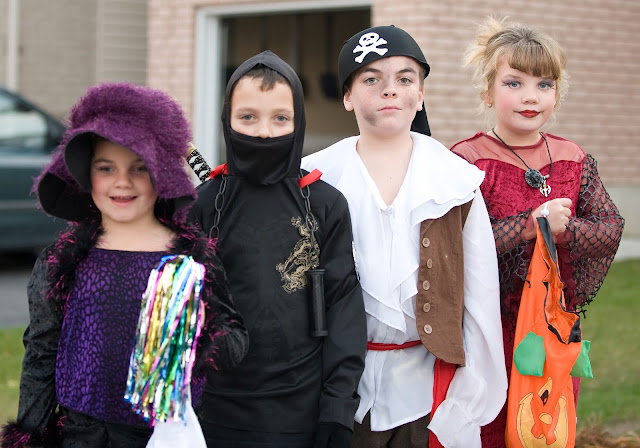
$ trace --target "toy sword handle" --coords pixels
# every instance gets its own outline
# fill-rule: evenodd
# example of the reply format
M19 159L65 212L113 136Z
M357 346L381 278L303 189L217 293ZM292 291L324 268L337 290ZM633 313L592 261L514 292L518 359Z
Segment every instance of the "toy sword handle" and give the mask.
M307 275L310 282L311 316L311 326L310 335L313 337L320 337L327 336L328 334L326 319L326 315L324 291L323 278L325 269L311 269L307 271Z
M210 166L207 163L194 145L190 141L188 148L187 154L185 156L186 161L202 183L208 180L211 170Z

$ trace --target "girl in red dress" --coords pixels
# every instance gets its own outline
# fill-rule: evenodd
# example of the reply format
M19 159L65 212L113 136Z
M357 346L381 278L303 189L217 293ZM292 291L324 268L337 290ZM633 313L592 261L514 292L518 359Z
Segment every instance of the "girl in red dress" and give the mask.
M495 238L500 273L502 320L506 366L509 378L512 364L514 335L520 299L536 236L534 218L547 216L556 244L567 309L584 313L585 306L594 298L606 275L620 242L624 221L600 180L594 159L575 143L543 131L567 90L566 55L557 42L549 36L519 24L508 24L490 17L479 29L465 56L465 62L475 67L475 82L480 91L481 107L492 124L489 132L481 132L454 145L451 150L487 173L481 188L489 213ZM506 405L494 422L482 428L483 447L500 447L505 445ZM577 400L579 382L574 378L574 392Z

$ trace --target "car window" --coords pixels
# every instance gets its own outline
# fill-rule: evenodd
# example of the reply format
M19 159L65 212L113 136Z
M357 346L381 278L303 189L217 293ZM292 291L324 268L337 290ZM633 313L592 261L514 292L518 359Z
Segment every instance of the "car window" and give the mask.
M38 112L27 107L5 93L0 92L0 153L24 153L25 151L37 153L44 153L47 149L47 123L44 117Z

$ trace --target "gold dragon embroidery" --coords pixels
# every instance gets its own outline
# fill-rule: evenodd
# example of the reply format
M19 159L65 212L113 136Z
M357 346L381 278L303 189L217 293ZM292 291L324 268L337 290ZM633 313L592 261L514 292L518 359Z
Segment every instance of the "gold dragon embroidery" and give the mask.
M309 251L311 244L310 232L301 217L293 217L291 220L292 225L297 228L301 238L294 247L293 251L284 263L280 263L276 265L276 269L280 274L283 283L282 287L286 292L291 293L299 289L305 288L307 284L306 272L310 269L316 269L319 265L319 247L316 239L310 258ZM317 229L317 224L314 220L313 225L314 233Z

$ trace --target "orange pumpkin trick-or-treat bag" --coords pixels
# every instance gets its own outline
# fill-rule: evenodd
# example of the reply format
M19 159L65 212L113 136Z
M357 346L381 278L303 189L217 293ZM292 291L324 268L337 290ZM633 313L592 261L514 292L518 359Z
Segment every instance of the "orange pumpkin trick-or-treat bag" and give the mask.
M506 441L507 447L540 448L567 448L575 446L576 413L571 376L592 377L588 354L590 342L581 340L580 320L578 314L566 310L563 292L563 284L560 277L555 244L546 218L537 218L537 236L522 295L516 327L513 362L508 395Z

